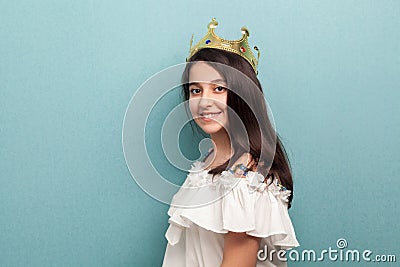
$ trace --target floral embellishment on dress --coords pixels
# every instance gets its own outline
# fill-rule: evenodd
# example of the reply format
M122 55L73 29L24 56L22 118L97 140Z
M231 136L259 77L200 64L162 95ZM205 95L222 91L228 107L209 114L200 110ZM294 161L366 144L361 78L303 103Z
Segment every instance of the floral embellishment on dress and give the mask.
M237 177L242 177L246 176L248 172L248 168L243 164L238 164L234 167L229 169L229 171Z
M289 202L289 198L291 194L291 190L289 190L280 183L278 179L273 179L275 180L271 183L271 180L270 177L267 181L268 184L272 184L270 185L271 189L270 191L272 192L275 197L279 198L285 202Z
M188 180L190 186L193 187L200 187L207 184L211 183L211 180L208 174L208 170L203 169L203 162L193 162L192 167L189 171Z
M255 191L262 192L267 188L267 184L265 183L264 182L264 177L261 173L257 172L249 171L246 176L246 178L250 191L253 192Z
M210 186L210 188L214 189L218 186L222 186L225 192L234 188L239 182L244 182L248 185L249 193L269 191L276 199L280 199L285 202L289 202L289 198L291 194L291 190L289 190L281 184L276 177L271 183L271 178L266 179L262 174L256 171L250 171L244 164L239 164L223 172L215 179L212 178L213 176L209 174L207 169L204 169L205 162L197 161L192 164L192 168L189 170L188 181L188 185L191 187L195 187Z
M200 187L204 185L208 184L212 181L210 181L209 182L207 170L192 174L189 174L189 185L193 187Z
M243 164L239 164L231 168L227 170L229 171L224 171L221 173L221 177L222 181L225 185L231 185L234 183L240 182L242 178L246 183L247 183L250 194L256 191L261 192L265 190L267 186L264 182L264 176L258 172L251 171ZM237 178L239 179L234 179Z
M271 182L271 178L266 179L262 174L256 171L250 171L244 164L239 164L229 169L229 172L227 171L221 173L221 177L227 177L224 183L226 184L230 179L232 183L235 179L231 178L239 178L245 179L249 188L249 192L251 193L256 191L261 192L265 191L267 189L278 199L280 199L285 202L289 202L289 198L291 194L291 190L289 190L280 183L278 179L274 179L274 182Z

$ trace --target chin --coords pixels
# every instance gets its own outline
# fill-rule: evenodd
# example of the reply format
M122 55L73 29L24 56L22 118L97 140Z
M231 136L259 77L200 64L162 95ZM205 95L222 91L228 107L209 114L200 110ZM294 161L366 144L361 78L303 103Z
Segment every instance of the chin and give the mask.
M207 134L213 134L226 130L218 123L214 123L211 125L205 125L196 121L197 125Z
M221 131L221 129L216 129L202 128L202 130L206 133L210 135L213 134L217 133Z

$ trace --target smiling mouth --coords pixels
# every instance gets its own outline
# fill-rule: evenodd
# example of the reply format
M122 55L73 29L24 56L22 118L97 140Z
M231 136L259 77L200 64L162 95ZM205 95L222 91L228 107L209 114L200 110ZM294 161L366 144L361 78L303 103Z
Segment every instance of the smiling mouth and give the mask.
M220 112L215 112L217 113L212 113L202 114L204 113L200 114L201 119L202 118L204 118L209 119L217 116L222 113Z

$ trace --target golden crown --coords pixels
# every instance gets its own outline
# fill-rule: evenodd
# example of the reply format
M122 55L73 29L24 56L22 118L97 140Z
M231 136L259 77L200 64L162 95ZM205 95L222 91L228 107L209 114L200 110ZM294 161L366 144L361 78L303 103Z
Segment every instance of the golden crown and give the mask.
M202 49L207 48L214 48L232 52L241 56L249 62L257 74L257 68L260 55L259 49L255 45L254 48L257 52L257 59L254 55L248 43L249 31L244 25L241 29L243 35L241 39L237 40L227 40L219 37L213 30L219 25L215 18L212 18L212 21L208 25L208 31L204 37L194 46L192 48L193 38L193 34L190 43L189 55L186 61L187 61L197 52Z

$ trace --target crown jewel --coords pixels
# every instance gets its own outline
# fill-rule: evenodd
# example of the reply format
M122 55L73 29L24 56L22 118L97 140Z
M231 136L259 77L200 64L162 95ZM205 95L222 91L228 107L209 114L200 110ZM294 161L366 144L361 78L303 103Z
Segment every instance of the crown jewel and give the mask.
M216 34L214 30L218 25L218 23L214 17L208 25L208 31L204 37L194 46L192 48L193 38L193 34L190 42L190 46L189 55L187 61L197 52L202 49L207 48L214 48L232 52L241 56L247 60L251 65L256 73L260 54L259 50L255 45L254 48L257 52L257 59L254 55L248 43L249 31L244 25L241 29L243 35L241 39L237 40L228 40L221 38Z

